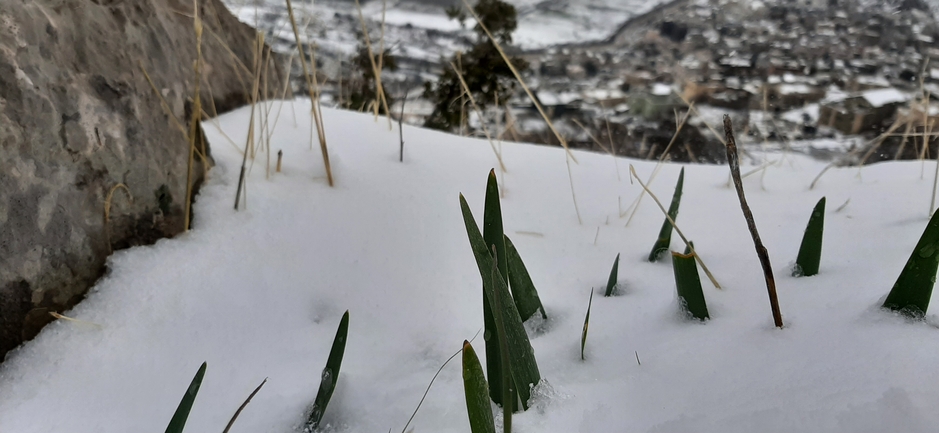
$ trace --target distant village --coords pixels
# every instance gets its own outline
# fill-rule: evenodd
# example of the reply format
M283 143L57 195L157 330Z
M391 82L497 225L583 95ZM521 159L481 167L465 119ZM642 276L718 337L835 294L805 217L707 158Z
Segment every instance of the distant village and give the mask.
M939 26L931 9L921 0L673 0L626 22L608 39L516 53L532 65L525 79L552 120L570 146L642 158L657 158L667 149L669 159L684 161L717 162L724 160L722 114L730 114L741 143L802 151L830 159L834 154L851 163L900 158L937 157L936 144L922 145L935 131L939 114L939 78ZM469 114L465 134L480 134L481 124L487 125L498 139L558 145L558 141L523 91L480 121ZM410 124L420 124L430 111L430 104L420 98L419 82L433 76L434 63L426 57L400 59L404 69L388 80L390 92L410 95L402 108L400 101L390 110ZM329 81L323 94L329 98Z
M672 156L682 160L720 161L723 157L721 115L729 112L746 142L788 147L801 141L848 143L862 151L878 145L868 160L917 157L930 150L921 143L936 126L939 104L929 104L930 95L939 95L939 27L927 5L913 0L888 6L883 2L860 2L856 0L801 0L787 1L677 0L624 24L615 35L603 42L564 47L525 55L534 69L540 102L549 108L579 146L643 157L667 147L687 110L692 112L673 146ZM527 137L545 135L535 129L521 131ZM518 116L523 120L535 117L529 113ZM521 128L537 123L522 120ZM857 140L842 140L846 136L859 136Z

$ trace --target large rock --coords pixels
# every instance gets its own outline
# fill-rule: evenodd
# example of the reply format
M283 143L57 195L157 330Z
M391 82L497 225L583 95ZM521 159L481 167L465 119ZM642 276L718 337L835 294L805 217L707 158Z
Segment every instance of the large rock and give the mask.
M144 66L178 120L188 122L194 81L193 65L196 55L191 0L0 0L0 226L0 360L6 352L32 337L52 318L49 312L60 312L74 305L105 271L105 260L112 250L142 244L183 231L189 146L162 106L138 65ZM201 15L205 23L203 101L213 97L219 112L244 104L251 85L247 72L254 60L255 31L235 19L219 0L199 0ZM109 191L120 182L129 187L133 201L121 190L115 191L107 230L104 221L104 204ZM205 174L198 159L192 176L195 190ZM268 85L277 85L280 68L271 67ZM205 111L214 113L210 103Z

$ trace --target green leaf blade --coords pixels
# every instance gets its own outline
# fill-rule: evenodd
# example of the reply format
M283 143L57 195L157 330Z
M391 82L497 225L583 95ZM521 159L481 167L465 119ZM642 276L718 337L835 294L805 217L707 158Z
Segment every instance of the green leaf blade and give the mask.
M187 390L179 404L170 422L165 431L167 433L182 433L201 385L208 364L204 362L199 369L190 384Z
M620 256L620 254L617 254L609 277L606 289L604 296L609 297L613 295L614 291L618 278L618 271Z
M493 168L490 172L488 177L483 218L483 237L487 252L495 248L499 270L503 279L508 275L500 200L497 179ZM502 376L500 361L500 349L495 335L496 331L491 304L484 290L484 338L486 350L486 362L490 388L490 395L497 404L502 404Z
M484 302L488 303L494 314L501 314L505 324L512 368L512 376L515 381L517 391L522 403L523 409L527 409L531 393L529 385L536 385L540 380L540 374L531 345L514 302L504 302L501 311L495 308L493 296L495 291L499 291L501 298L507 300L510 296L509 291L503 278L493 278L492 273L494 262L492 255L488 252L483 238L465 198L461 194L460 199L463 217L471 247L473 251L483 282L483 286L485 293ZM493 391L492 380L490 375L490 391ZM492 339L497 339L493 332ZM487 353L487 359L491 354Z
M540 312L543 319L547 319L547 315L530 275L519 253L513 243L506 235L505 240L509 281L512 294L515 303L523 322L531 318L536 312Z
M311 412L305 425L305 431L313 431L318 427L322 419L327 406L335 390L338 379L347 339L349 323L349 311L347 310L342 317L328 357L326 365L321 375L321 381Z
M693 254L681 254L676 252L672 252L673 269L675 277L678 296L681 306L688 314L697 319L703 321L709 319L709 314L700 281L695 258Z
M462 360L464 390L468 416L472 433L495 433L494 419L490 405L490 400L488 392L488 386L479 359L471 345L468 341L464 341Z
M588 331L590 315L592 307L593 290L592 289L589 297L588 306L582 331L581 346L581 359L585 361L585 348Z
M673 227L671 221L677 221L678 214L683 187L684 172L684 168L682 168L678 179L671 203L667 213L672 219L666 218L661 229L657 239L648 258L649 262L656 262L670 248L671 238Z
M822 246L822 242L824 223L824 215L826 198L822 197L816 205L811 215L804 234L793 272L794 276L812 276L817 275L819 271Z
M932 217L903 270L888 295L883 305L884 308L904 313L915 318L922 318L927 311L939 267L939 212L936 212Z

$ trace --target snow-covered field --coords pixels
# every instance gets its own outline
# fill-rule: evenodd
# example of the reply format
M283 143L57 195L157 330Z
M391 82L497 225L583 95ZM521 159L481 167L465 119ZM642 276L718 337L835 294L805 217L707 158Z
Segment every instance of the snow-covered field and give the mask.
M246 135L248 108L205 123L217 164L197 199L193 230L174 239L115 253L110 272L68 316L84 322L58 321L8 357L0 369L0 432L162 432L199 364L208 361L208 370L186 429L190 432L220 432L243 399L266 376L269 381L241 415L231 432L289 432L302 422L305 408L312 403L339 318L348 308L352 320L337 391L325 414L326 432L400 432L438 367L482 328L481 283L460 216L458 194L464 192L477 217L481 217L486 174L497 163L488 143L405 126L405 163L398 163L398 132L364 114L323 110L337 186L326 187L319 148L311 149L307 102L285 103L271 145L284 153L284 171L265 178L266 155L260 152L249 173L246 211L232 211L241 155L218 131L217 125L240 144ZM933 314L917 324L878 309L926 225L933 166L916 162L884 163L862 169L830 169L811 192L808 185L825 164L797 155L768 154L779 163L745 180L748 197L776 272L785 329L774 329L759 264L724 166L686 165L685 189L678 221L724 288L718 291L703 280L711 321L690 323L679 315L671 264L644 262L663 222L661 211L646 197L628 228L619 212L637 197L641 188L627 177L629 163L646 179L655 164L577 151L572 173L583 223L579 223L571 201L564 152L558 148L506 143L503 210L506 229L527 264L551 318L530 331L543 378L534 408L513 418L516 432L929 432L939 426L939 334ZM469 432L458 358L444 369L411 426L414 432ZM823 195L829 199L821 273L809 279L788 276L812 206ZM619 275L624 295L594 298L585 361L580 360L579 339L590 290L602 290L616 253L622 253ZM669 197L681 166L667 163L651 187L663 201ZM482 337L473 345L483 353Z

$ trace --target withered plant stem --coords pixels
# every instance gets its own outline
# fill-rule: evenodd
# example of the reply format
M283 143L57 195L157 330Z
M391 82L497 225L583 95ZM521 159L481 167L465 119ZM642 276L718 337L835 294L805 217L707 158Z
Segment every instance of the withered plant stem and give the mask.
M291 0L286 0L290 22L294 33L299 55L299 60L301 64L306 81L311 104L311 113L315 124L320 145L329 186L334 185L324 129L321 119L318 112L318 96L314 90L316 85L316 77L311 77L303 47L292 6Z
M223 433L228 433L236 420L240 414L253 398L260 390L264 386L268 379L266 377L260 384L247 398L242 404L236 411L223 431Z
M746 220L756 251L761 263L770 300L775 327L782 328L783 324L778 301L775 282L770 261L767 250L761 240L751 211L746 200L739 168L739 159L731 119L726 113L723 118L723 123L726 136L726 149L728 161L742 211Z

